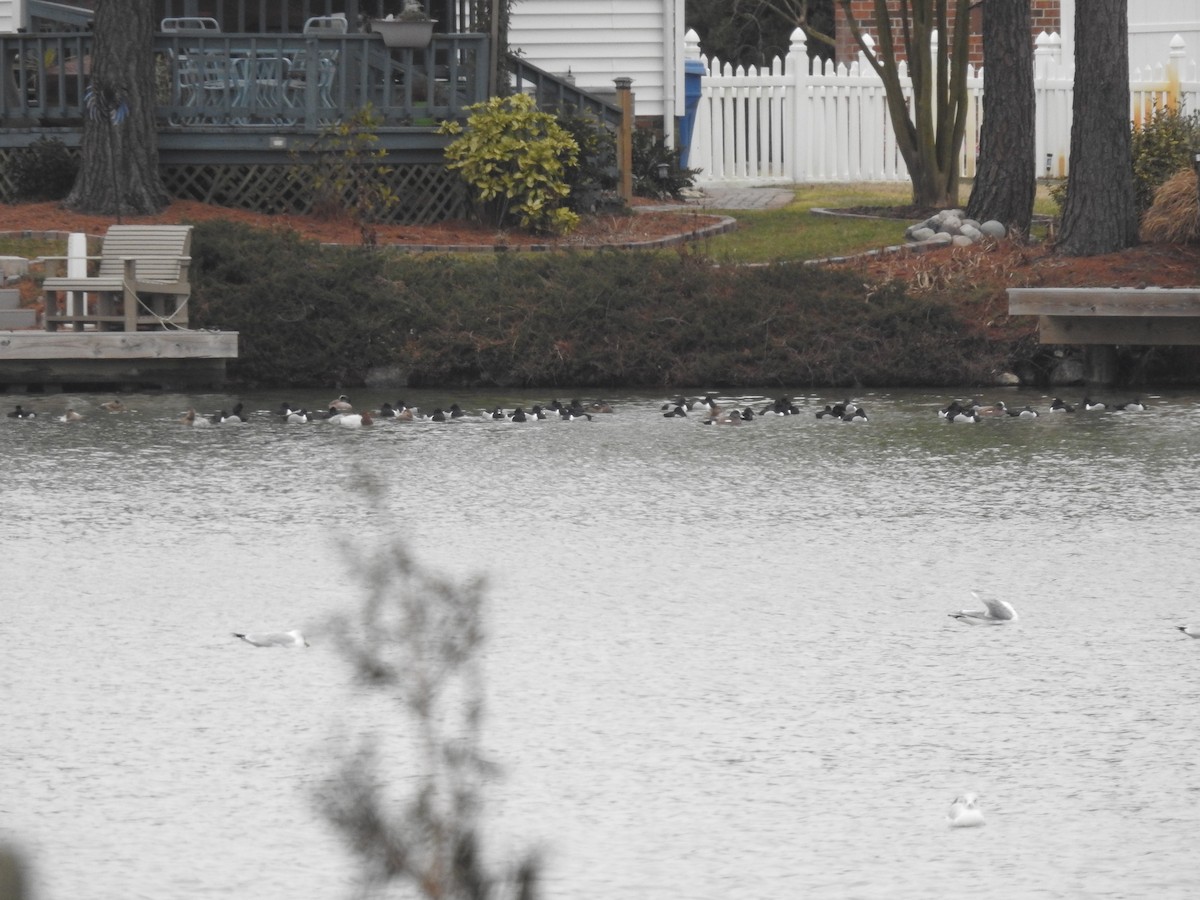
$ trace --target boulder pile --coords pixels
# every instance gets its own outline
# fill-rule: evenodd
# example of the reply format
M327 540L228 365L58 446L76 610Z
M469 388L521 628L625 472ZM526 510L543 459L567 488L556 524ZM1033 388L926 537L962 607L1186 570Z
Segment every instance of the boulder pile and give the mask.
M909 227L905 232L905 237L911 244L968 246L986 237L996 239L1005 238L1006 232L1005 226L997 220L991 220L981 223L967 217L962 210L951 209L939 212L922 222Z

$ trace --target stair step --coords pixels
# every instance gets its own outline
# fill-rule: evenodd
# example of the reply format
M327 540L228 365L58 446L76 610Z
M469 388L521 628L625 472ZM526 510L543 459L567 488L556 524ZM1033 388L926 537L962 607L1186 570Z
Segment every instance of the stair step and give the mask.
M0 310L16 310L20 308L20 292L16 289L0 289Z
M30 329L37 327L37 312L32 309L0 309L0 329L8 330L19 329Z
M29 270L29 260L23 257L5 256L0 256L0 283L9 278L14 279L27 275Z

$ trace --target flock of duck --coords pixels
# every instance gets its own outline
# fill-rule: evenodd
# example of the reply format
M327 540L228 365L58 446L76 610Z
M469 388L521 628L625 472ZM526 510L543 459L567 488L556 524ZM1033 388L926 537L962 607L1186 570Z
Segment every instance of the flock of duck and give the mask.
M1019 408L1010 408L1002 401L989 405L982 405L975 401L965 401L955 400L937 411L940 418L952 423L975 423L988 418L1035 418L1042 414L1038 410L1028 405ZM1077 406L1064 402L1061 398L1055 397L1047 411L1051 414L1066 414L1075 413L1078 408L1088 412L1109 410L1135 412L1145 411L1147 407L1139 398L1121 403L1111 403L1086 397Z
M381 420L443 422L486 419L525 422L552 419L572 421L614 412L612 404L602 399L586 404L576 398L565 404L555 398L545 405L519 406L509 410L500 407L469 412L455 403L426 412L399 400L394 404L385 401L378 410L356 411L347 395L341 395L322 409L311 410L285 402L278 407L278 419L289 424L305 424L324 421L350 428L362 428ZM700 398L678 397L660 407L665 418L695 418L707 425L740 425L762 417L800 415L805 413L789 396L780 397L757 409L750 405L729 404L710 393ZM954 400L938 410L938 417L949 423L976 423L986 419L1035 418L1044 413L1029 405L1009 407L1002 400L986 406L974 400ZM1055 397L1045 414L1056 415L1109 410L1129 412L1144 412L1148 406L1139 398L1115 404L1086 397L1075 406ZM246 423L248 416L241 402L229 410L222 409L205 415L191 408L178 419L181 425L197 427ZM849 399L832 404L826 404L814 413L817 419L831 422L868 423L867 409ZM32 420L39 414L18 404L7 415L9 419ZM70 407L54 419L60 422L79 422L85 417ZM119 399L100 404L108 412L125 412L129 409Z
M424 413L402 401L384 403L379 410L356 412L348 396L341 395L324 409L313 411L282 402L276 416L290 425L324 421L352 429L368 426L379 420L447 422L471 418L521 422L555 419L570 421L614 412L612 404L600 399L586 405L578 398L565 405L557 400L531 406L528 410L519 405L510 411L498 407L469 414L456 403ZM661 406L664 418L697 418L705 424L738 425L761 417L799 415L804 413L788 396L778 398L756 411L752 406L722 406L714 394L688 399L681 396ZM937 411L940 418L951 423L976 423L984 419L1035 418L1042 413L1028 405L1012 409L1002 401L987 406L975 401L954 400ZM980 608L959 610L948 615L968 625L1008 625L1020 620L1016 609L1007 601L972 592ZM1139 399L1114 404L1086 397L1076 406L1055 397L1048 410L1050 415L1111 410L1141 413L1148 407ZM976 795L968 792L953 799L946 817L950 828L983 826L985 820ZM231 411L221 410L207 415L190 408L180 419L180 423L194 428L245 423L247 419L243 403L237 403ZM233 637L257 647L301 648L310 646L302 633L294 630L286 632L232 633ZM868 422L867 410L848 399L834 404L826 404L815 413L816 419L854 423ZM38 414L19 405L6 415L11 419L35 419ZM1200 625L1174 625L1185 636L1200 639ZM119 399L100 404L107 413L128 411ZM55 419L71 423L84 418L72 408Z
M789 397L780 397L757 412L749 406L724 410L717 404L715 395L709 394L698 400L678 399L662 406L664 417L684 417L695 414L701 415L706 424L738 424L761 416L802 414L800 409ZM1035 418L1042 414L1030 405L1010 408L1003 400L986 406L974 400L955 400L938 410L938 416L949 423L976 423L984 419ZM1109 410L1135 412L1145 411L1148 407L1139 398L1119 403L1111 403L1086 397L1076 406L1055 397L1048 410L1048 414L1070 414L1079 409L1089 412ZM848 399L835 404L827 404L815 413L817 419L855 423L865 423L870 420L864 407Z
M756 412L752 406L736 407L722 407L714 394L706 394L704 398L694 399L679 398L662 406L663 416L667 418L684 418L695 415L700 417L703 424L722 424L735 425L769 416L800 415L803 411L787 396L777 398ZM866 410L848 399L833 405L827 404L815 414L817 418L832 421L857 422L864 423L868 420Z
M296 407L288 402L281 403L278 414L287 424L307 424L313 422L326 421L350 428L358 428L374 424L378 420L446 422L470 418L479 418L520 422L543 420L553 418L569 421L580 419L591 419L595 414L612 413L614 408L607 401L599 400L585 406L578 398L565 405L556 399L544 406L534 403L527 412L521 405L508 412L501 407L470 414L455 402L446 408L436 407L428 414L400 400L393 404L385 401L378 411L355 412L347 395L341 395L324 410L314 411Z
M38 413L34 410L25 410L21 404L17 404L13 410L7 413L7 418L19 420L34 420L38 418ZM64 413L54 417L56 421L69 423L82 421L85 417L73 408L67 408ZM130 411L121 400L117 399L100 404L101 408L107 412L116 413Z

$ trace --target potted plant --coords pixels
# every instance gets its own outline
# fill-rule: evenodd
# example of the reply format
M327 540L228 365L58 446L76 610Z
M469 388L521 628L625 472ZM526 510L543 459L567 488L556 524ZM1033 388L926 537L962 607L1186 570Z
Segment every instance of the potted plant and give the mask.
M428 46L432 40L433 28L436 20L430 18L425 11L420 0L405 0L404 9L397 15L390 14L383 18L372 19L370 23L372 31L378 33L389 48L420 48Z

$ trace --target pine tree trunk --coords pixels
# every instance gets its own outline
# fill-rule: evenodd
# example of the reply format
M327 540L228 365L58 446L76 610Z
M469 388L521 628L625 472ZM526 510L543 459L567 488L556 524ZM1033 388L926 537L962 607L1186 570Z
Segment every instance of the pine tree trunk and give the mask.
M154 30L153 4L140 0L98 0L95 13L93 47L81 152L81 166L76 182L64 205L76 211L109 216L153 214L162 210L169 201L159 173L155 118L155 73L152 46Z
M1035 98L1030 0L988 0L983 6L982 34L984 58L984 89L979 164L967 211L970 218L982 221L993 219L1022 234L1028 234L1036 192L1035 125Z
M1081 0L1076 17L1076 59L1068 189L1063 211L1058 251L1069 256L1086 256L1118 251L1137 243L1137 217L1132 176L1129 95L1127 0Z

